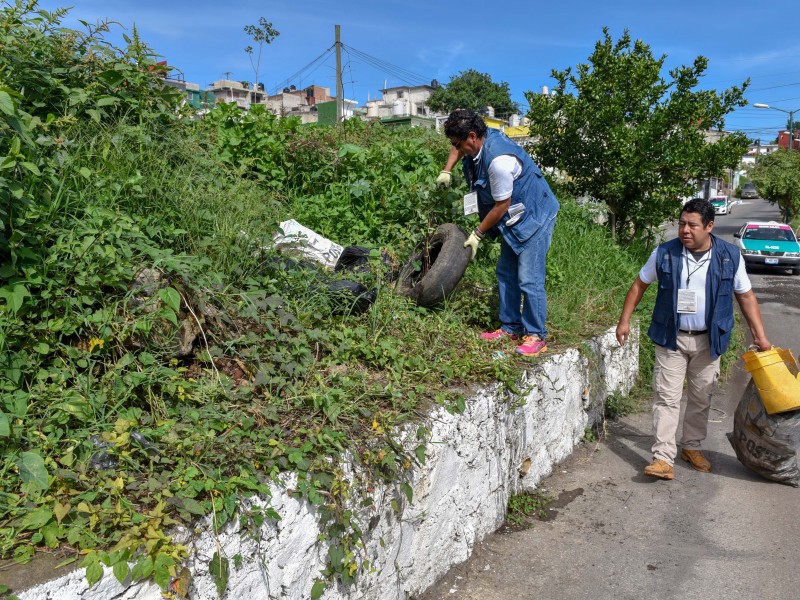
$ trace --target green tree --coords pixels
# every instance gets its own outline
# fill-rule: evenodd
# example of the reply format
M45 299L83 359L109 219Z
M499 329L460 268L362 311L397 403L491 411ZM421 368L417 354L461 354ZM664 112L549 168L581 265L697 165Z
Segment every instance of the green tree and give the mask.
M757 164L750 168L748 172L750 179L755 185L761 196L778 205L782 212L784 220L788 223L792 217L800 213L800 153L781 149L760 158Z
M457 108L471 109L475 111L480 111L487 106L493 107L497 116L506 117L519 111L519 105L511 100L509 84L505 82L495 83L489 74L479 72L472 69L460 72L457 76L453 76L447 85L435 89L428 101L429 107L438 112L449 112Z
M543 166L556 168L566 176L568 187L577 195L587 195L608 205L611 230L621 242L648 234L666 219L675 216L682 198L694 194L692 181L722 175L726 169L734 167L746 150L747 138L741 133L723 135L724 116L735 108L746 104L743 94L750 80L722 92L697 89L709 61L700 55L691 66L683 66L669 71L669 79L661 75L666 55L655 59L649 46L639 40L633 42L627 30L616 43L604 27L604 38L597 43L587 63L551 73L557 82L549 96L527 91L531 134L536 140L531 150Z
M273 40L280 35L280 32L274 28L272 23L268 21L263 17L259 17L258 25L247 25L243 28L244 32L250 36L257 45L258 49L256 54L253 47L249 45L244 49L248 55L255 74L255 82L253 87L255 99L258 90L259 76L263 47L272 43Z

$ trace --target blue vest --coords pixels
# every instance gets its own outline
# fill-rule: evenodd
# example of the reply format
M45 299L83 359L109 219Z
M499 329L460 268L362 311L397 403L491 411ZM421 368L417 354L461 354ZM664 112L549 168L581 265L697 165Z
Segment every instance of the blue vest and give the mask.
M718 238L712 234L712 254L706 278L706 294L705 315L710 344L711 358L716 358L726 352L734 325L733 305L734 289L734 278L739 265L740 253L737 247ZM679 320L677 310L677 296L684 260L682 255L683 245L678 238L659 245L656 257L656 262L658 289L655 306L648 335L654 343L672 350L677 350L677 336Z
M512 141L499 130L489 129L483 140L480 158L476 163L471 156L465 156L462 160L462 167L470 189L477 192L479 215L482 220L495 205L489 183L488 168L494 158L501 155L513 155L521 161L523 171L514 183L511 199L511 205L522 203L526 211L512 227L505 224L509 219L508 213L504 214L500 222L487 233L494 239L499 233L516 254L520 254L529 240L556 215L559 209L559 204L541 171L524 149Z

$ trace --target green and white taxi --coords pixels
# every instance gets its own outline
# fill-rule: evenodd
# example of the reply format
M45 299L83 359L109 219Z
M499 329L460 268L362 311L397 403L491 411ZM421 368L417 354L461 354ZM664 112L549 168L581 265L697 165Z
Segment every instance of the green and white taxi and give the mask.
M727 196L715 196L710 198L710 202L714 208L715 214L723 215L732 214L732 203Z
M792 228L786 224L772 221L768 222L749 222L742 226L740 230L734 234L746 265L755 265L785 269L792 269L793 274L800 275L800 245Z

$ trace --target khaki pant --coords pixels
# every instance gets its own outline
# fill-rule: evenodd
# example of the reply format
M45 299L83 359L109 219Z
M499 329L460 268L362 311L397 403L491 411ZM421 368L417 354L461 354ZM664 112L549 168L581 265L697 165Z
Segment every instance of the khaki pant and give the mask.
M676 352L656 344L653 389L655 393L653 412L655 439L652 449L654 459L660 459L673 465L677 454L676 437L679 420L684 378L688 381L687 400L683 423L682 448L699 450L702 442L706 436L712 394L716 388L720 358L711 360L708 334L693 336L678 332Z

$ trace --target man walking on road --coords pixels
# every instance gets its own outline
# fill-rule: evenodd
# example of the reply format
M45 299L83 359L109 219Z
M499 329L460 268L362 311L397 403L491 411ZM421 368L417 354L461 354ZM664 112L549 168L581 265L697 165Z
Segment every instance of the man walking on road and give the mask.
M751 332L754 344L762 351L771 347L764 330L759 306L737 247L722 240L711 233L714 225L714 210L710 202L697 198L685 204L679 217L678 238L661 244L654 250L626 295L616 334L619 344L624 345L629 337L631 316L649 285L658 280L658 291L648 335L656 345L653 384L654 393L653 414L655 441L652 447L653 462L644 468L644 474L663 479L674 479L674 463L677 453L676 440L684 378L688 383L688 395L681 442L681 458L698 471L711 472L712 466L699 448L706 436L711 398L719 373L720 356L726 351L734 325L733 300L735 296Z

